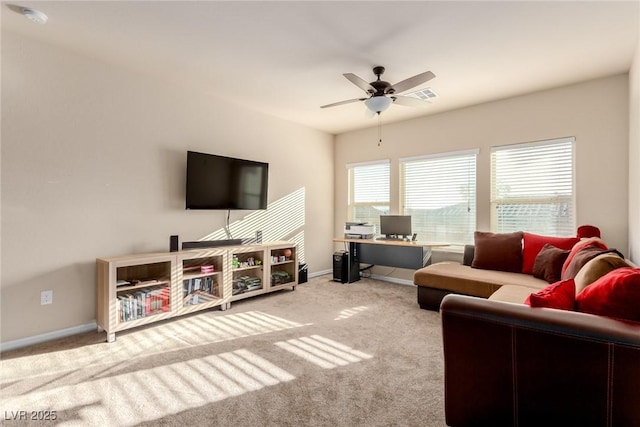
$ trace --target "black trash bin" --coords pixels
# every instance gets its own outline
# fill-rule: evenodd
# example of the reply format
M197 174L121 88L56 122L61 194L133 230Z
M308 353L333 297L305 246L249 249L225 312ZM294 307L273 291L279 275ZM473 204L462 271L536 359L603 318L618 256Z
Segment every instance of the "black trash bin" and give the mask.
M300 265L299 263L298 280L298 284L305 283L307 282L308 278L308 271L307 264L305 263L301 263Z

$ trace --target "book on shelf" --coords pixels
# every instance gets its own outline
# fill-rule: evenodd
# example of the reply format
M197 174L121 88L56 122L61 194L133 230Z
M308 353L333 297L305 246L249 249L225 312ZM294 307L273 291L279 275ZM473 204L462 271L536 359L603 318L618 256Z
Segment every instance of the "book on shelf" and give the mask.
M285 271L276 270L271 273L271 285L276 285L288 283L292 281L293 279L291 275Z
M116 303L117 317L119 322L124 322L146 317L146 316L169 311L170 297L170 287L163 287L161 288L145 288L122 294L116 298Z
M212 277L207 276L202 278L196 278L183 280L183 299L185 305L191 305L211 301L219 298L219 289L217 281Z
M232 294L235 295L242 293L260 289L262 288L262 281L260 278L251 276L242 276L232 281Z

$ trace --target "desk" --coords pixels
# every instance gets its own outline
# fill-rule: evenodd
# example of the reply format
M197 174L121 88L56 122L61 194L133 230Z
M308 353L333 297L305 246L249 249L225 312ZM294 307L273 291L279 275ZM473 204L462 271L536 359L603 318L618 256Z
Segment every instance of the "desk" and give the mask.
M410 269L416 270L425 266L431 255L431 248L436 247L448 246L447 244L441 243L430 243L415 241L405 241L362 239L336 238L332 240L337 243L348 243L349 260L348 264L349 268L359 268L358 264L361 263ZM359 275L354 275L348 274L350 282L359 280Z

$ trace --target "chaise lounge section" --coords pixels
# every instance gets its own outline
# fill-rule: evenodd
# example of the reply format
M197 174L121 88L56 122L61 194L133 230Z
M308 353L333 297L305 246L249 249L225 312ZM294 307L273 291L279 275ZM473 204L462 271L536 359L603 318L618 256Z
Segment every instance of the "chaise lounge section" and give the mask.
M466 260L463 264L452 262L442 262L420 269L414 273L414 282L417 286L417 298L420 308L437 311L440 307L441 302L445 296L452 293L485 298L489 298L503 287L512 286L522 290L528 294L542 289L549 284L545 281L526 274L511 272L477 269L473 268ZM472 247L467 247L467 251L473 251Z

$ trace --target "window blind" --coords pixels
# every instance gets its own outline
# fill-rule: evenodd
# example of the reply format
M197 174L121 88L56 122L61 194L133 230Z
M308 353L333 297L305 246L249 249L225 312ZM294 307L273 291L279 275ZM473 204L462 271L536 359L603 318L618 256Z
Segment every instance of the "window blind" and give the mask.
M574 178L574 138L563 138L553 140L499 147L493 147L491 153L491 177L492 229L497 232L525 231L552 236L570 236L576 234Z
M389 214L390 182L390 166L389 161L368 163L347 165L349 172L349 190L348 217L349 221L356 221L367 222L371 224L375 224L379 231L379 216Z
M462 244L473 243L473 234L476 228L476 159L478 150L474 150L400 160L402 214L412 216L412 231L418 234L420 240L443 242L454 244Z

